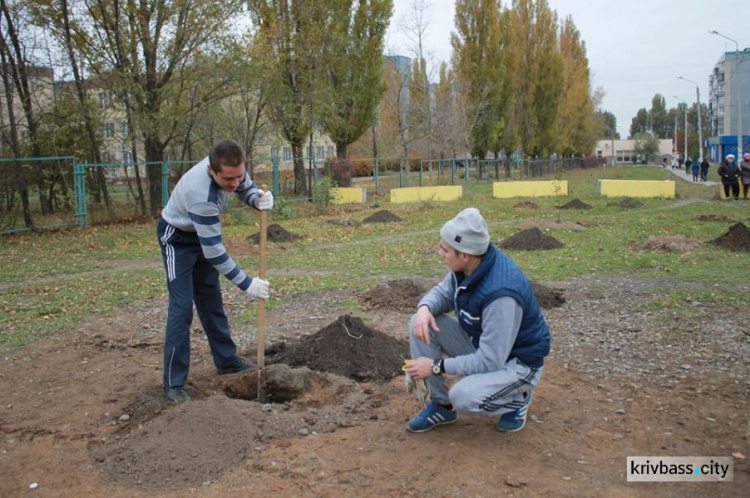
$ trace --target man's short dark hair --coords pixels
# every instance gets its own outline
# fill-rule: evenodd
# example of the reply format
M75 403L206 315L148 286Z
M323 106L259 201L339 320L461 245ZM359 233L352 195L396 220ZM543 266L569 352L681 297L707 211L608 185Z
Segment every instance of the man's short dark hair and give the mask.
M216 143L213 147L209 155L209 163L212 170L217 173L221 171L223 166L237 166L245 163L245 155L243 149L236 141L230 140L223 140Z

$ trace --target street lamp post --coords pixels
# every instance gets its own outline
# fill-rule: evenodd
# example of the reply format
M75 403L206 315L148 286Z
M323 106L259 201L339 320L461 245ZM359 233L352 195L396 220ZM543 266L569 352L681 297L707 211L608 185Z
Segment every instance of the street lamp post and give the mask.
M709 34L714 34L726 39L734 43L736 48L734 60L735 63L733 68L732 77L736 78L734 83L732 85L732 92L734 93L736 86L737 98L737 160L740 161L743 154L743 145L742 140L743 136L742 129L742 112L741 89L741 85L739 81L739 54L739 47L737 41L722 34L715 30L709 30Z
M679 111L679 103L685 104L684 121L684 145L683 154L685 154L685 159L687 156L687 104L682 101L678 96L674 95L672 97L678 100L678 109ZM677 126L678 116L678 112L676 112L675 115L675 151L678 152L677 139L677 132L678 124Z
M696 85L697 111L698 124L699 146L699 161L702 162L703 158L703 146L702 127L701 112L700 97L699 86L697 82L688 79L681 76L676 77L678 78Z

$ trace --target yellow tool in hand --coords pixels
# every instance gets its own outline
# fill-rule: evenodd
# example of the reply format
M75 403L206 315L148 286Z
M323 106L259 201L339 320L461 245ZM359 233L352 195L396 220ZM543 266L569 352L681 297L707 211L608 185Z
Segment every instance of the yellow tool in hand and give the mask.
M430 401L430 394L425 382L424 379L413 379L406 370L407 365L410 363L411 359L406 359L402 366L402 370L405 374L405 382L408 393L414 392L417 399L422 409L426 408Z

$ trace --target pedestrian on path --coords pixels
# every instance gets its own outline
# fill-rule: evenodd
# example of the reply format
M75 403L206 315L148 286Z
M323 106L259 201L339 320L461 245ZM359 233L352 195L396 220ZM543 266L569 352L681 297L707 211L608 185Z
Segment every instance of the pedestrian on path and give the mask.
M707 176L710 165L707 159L707 158L704 157L700 164L700 179L703 183L707 181Z
M692 173L692 181L697 182L699 178L700 167L700 163L697 160L692 163L691 167Z
M750 153L747 152L743 154L743 160L740 164L741 181L743 190L743 198L748 200L748 191L750 188Z
M739 185L740 171L733 154L728 154L718 169L718 173L721 178L726 200L730 198L730 189L735 200L739 200Z

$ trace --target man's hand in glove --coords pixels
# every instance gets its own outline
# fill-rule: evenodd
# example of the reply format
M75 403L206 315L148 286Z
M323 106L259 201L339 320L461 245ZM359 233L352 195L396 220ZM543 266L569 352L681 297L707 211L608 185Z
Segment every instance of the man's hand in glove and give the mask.
M270 295L270 285L268 281L264 280L259 277L256 277L252 279L251 283L246 292L252 296L261 299L268 299Z
M258 193L259 197L258 199L257 206L258 210L263 211L268 211L272 210L274 201L273 193L270 191L265 191L259 190Z

